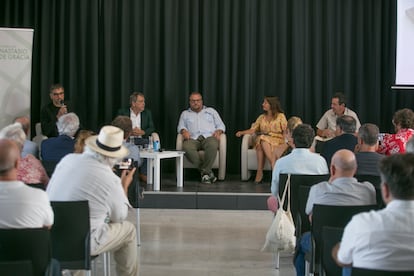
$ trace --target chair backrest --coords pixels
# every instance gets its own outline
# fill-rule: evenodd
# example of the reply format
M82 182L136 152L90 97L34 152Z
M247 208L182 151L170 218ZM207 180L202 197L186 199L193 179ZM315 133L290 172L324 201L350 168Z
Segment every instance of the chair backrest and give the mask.
M343 234L344 228L340 227L336 227L324 226L322 230L322 235L323 245L322 249L323 255L321 260L321 264L325 272L325 276L334 276L342 274L342 267L338 266L332 256L331 252L333 247L339 242L340 242Z
M351 275L354 276L410 276L414 275L414 270L412 271L391 271L375 270L371 269L357 268L354 267L353 266Z
M56 166L58 163L58 161L49 161L41 160L41 162L48 176L51 177L54 171Z
M328 180L330 176L329 174L315 175L295 174L291 174L290 182L291 190L291 209L292 215L294 219L295 227L299 223L297 222L298 214L300 214L299 209L299 201L303 199L299 198L299 185L307 186L311 186L320 182ZM282 194L285 188L287 178L289 174L279 174L279 196L282 197ZM306 205L307 196L304 203ZM284 206L285 208L288 206Z
M59 261L62 269L75 269L90 270L91 259L90 252L90 231L89 208L88 201L52 201L51 205L53 209L55 218L51 231L53 250L52 248L53 257Z
M31 276L35 275L33 273L32 262L28 260L24 260L20 261L0 261L0 275L4 275L23 276Z
M374 185L376 192L376 199L379 210L380 209L385 207L385 204L382 197L381 190L381 178L380 176L372 175L355 175L355 178L360 182L367 181Z
M297 227L296 231L297 235L299 238L302 234L311 230L311 226L310 224L309 217L306 213L305 211L306 209L306 205L310 190L312 186L301 185L299 186L298 195L298 212L296 215Z
M31 262L33 275L45 275L45 273L51 260L51 242L50 231L45 228L34 228L30 229L27 228L23 229L0 229L0 262L27 261ZM2 273L1 275L11 275Z
M313 249L313 257L314 263L320 263L320 259L324 256L322 250L323 246L322 230L324 226L339 227L344 228L354 215L359 213L377 209L377 205L365 205L343 206L324 205L318 204L314 204L312 211L312 220L311 231L315 246Z

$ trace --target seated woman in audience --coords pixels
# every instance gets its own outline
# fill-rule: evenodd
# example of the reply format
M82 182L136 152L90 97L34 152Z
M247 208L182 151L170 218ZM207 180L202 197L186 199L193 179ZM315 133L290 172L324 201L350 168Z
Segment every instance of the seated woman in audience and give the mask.
M280 104L278 97L272 97L266 96L263 102L262 106L264 113L260 115L250 129L239 131L236 132L236 136L239 137L246 134L257 134L255 146L258 164L258 168L256 174L255 183L261 183L263 176L263 170L265 161L265 157L270 162L272 169L276 161L280 156L280 151L278 154L278 146L279 146L285 143L284 131L286 130L287 121Z
M17 175L17 179L29 185L37 184L44 184L41 188L45 189L49 181L49 178L44 168L39 160L31 154L27 154L26 156L21 158L18 166ZM26 135L24 132L20 123L14 123L3 128L0 132L0 138L10 139L16 142L21 151L23 148L24 143L26 139Z
M293 116L288 119L287 123L287 127L284 135L285 137L285 143L278 146L277 151L279 157L285 156L291 152L293 148L292 132L296 127L297 126L303 123L301 119L302 118L300 118L296 116Z
M385 134L383 138L378 147L378 152L382 154L389 155L396 153L406 153L406 144L409 139L413 136L414 132L414 113L410 108L405 108L395 112L394 116L392 121L395 129L396 134Z
M88 137L95 135L96 135L96 133L90 130L80 130L77 135L76 140L75 138L74 153L81 153L84 151L85 141Z

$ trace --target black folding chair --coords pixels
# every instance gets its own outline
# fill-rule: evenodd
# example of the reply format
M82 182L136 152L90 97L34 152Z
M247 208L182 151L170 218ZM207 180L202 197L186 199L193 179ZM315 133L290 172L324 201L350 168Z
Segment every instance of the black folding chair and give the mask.
M53 250L53 257L59 261L62 269L79 270L86 270L89 276L91 273L91 260L90 237L90 227L89 208L88 201L52 201L51 205L53 209L55 217L55 221L51 230ZM109 273L109 251L104 254L104 270L105 274Z
M291 210L295 225L297 225L298 214L300 213L299 208L299 202L302 200L299 196L299 186L311 186L320 182L328 180L330 176L329 174L316 175L296 174L290 174L291 176L290 180L291 188ZM288 174L279 174L279 195L281 199L285 187ZM306 204L307 197L304 203Z
M336 276L342 274L342 267L338 266L332 256L331 252L333 247L339 242L340 242L343 234L344 228L340 227L336 227L324 226L322 230L322 252L323 252L321 260L321 265L324 271L326 276Z
M312 246L312 252L311 271L315 271L315 265L318 264L319 268L319 275L322 276L324 272L321 265L320 265L323 254L323 246L322 230L324 226L340 227L344 228L354 215L359 213L377 209L377 205L366 205L344 206L323 205L319 204L314 204L312 211L312 222L311 226Z
M376 192L376 199L378 207L378 209L381 209L385 207L385 204L382 197L381 190L381 183L382 181L380 176L372 175L355 175L355 177L359 182L363 182L365 181L369 182L374 185Z
M28 260L24 260L20 261L0 261L0 275L4 275L23 276L33 276L32 262Z
M51 244L50 231L45 228L27 228L25 229L0 229L0 267L2 267L0 271L8 271L8 269L13 269L17 264L14 262L19 262L23 267L19 268L28 273L27 269L31 270L33 274L24 274L29 275L41 276L45 275L52 258L51 251ZM7 273L0 273L0 275L19 275L17 271L11 274ZM30 263L30 268L28 268L28 263Z

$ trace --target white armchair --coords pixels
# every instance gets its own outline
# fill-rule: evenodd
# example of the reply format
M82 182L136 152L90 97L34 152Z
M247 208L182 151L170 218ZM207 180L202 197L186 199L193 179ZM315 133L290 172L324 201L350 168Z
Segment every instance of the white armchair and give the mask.
M241 152L241 180L244 181L248 181L251 175L251 170L257 170L257 163L256 150L253 148L256 136L256 135L249 134L245 134L242 139ZM264 170L272 170L271 166L268 160L266 158L265 163Z
M39 154L40 156L41 146L42 141L48 138L47 136L43 135L41 127L41 123L39 122L35 124L35 131L36 135L32 138L32 141L36 143L38 147L39 151Z
M227 140L226 135L224 132L220 137L219 143L219 147L216 158L213 164L213 168L218 169L218 178L219 180L223 180L225 179L226 171L226 150ZM176 146L176 150L182 150L183 137L181 133L177 135ZM184 163L183 167L186 168L196 168L184 155ZM204 155L204 151L200 150L199 153L201 157L202 159Z

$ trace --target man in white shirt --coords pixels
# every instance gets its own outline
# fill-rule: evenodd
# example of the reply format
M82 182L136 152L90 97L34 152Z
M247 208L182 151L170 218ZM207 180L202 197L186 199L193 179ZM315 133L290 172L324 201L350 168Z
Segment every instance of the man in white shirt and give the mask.
M273 196L277 196L279 189L279 174L283 173L288 174L288 173L293 174L328 174L329 172L325 159L318 154L311 152L309 149L312 143L315 133L312 127L307 124L302 124L293 129L292 138L293 149L291 153L277 160L273 169L272 176L271 191Z
M17 173L18 163L20 159L20 150L16 143L8 139L0 139L0 228L32 228L51 227L54 221L54 215L47 195L43 190L30 187L22 182L17 180Z
M321 137L329 139L335 137L336 121L337 117L344 115L348 115L352 117L356 120L356 130L357 132L361 124L358 117L356 113L350 109L346 107L346 101L345 97L343 93L337 92L339 93L334 94L331 100L331 109L325 112L324 114L316 125L317 129L317 135Z
M414 271L414 180L414 154L409 153L405 154L394 154L381 160L379 167L382 181L381 188L383 200L387 204L386 208L381 210L362 213L354 216L345 228L341 243L334 247L332 254L337 263L342 266L350 266L378 270L401 271ZM344 269L345 276L350 274L350 269Z
M178 124L177 131L184 136L183 149L189 161L198 167L201 174L201 183L213 183L217 180L212 171L212 166L216 157L219 144L220 135L225 132L225 126L218 112L213 108L204 106L202 96L200 92L192 92L189 97L190 108L182 112ZM204 160L201 160L197 150L205 150Z
M47 188L47 192L51 200L60 201L88 200L90 212L91 238L91 255L98 255L107 251L112 251L117 264L117 275L138 275L138 265L135 226L126 220L129 206L127 195L128 188L131 183L135 168L131 170L123 170L120 179L112 170L113 166L129 152L123 144L124 134L122 130L113 126L103 126L99 134L86 139L84 152L80 154L70 154L66 156L58 163Z

